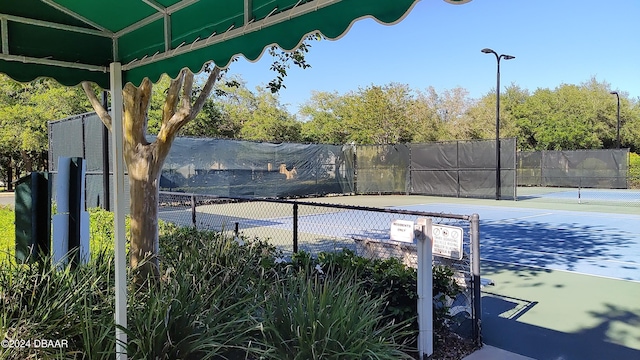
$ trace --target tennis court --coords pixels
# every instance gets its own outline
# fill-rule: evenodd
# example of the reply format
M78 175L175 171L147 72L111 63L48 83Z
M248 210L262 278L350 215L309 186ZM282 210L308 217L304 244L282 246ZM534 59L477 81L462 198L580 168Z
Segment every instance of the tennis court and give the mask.
M518 187L517 194L518 200L525 200L545 202L562 201L567 201L572 203L585 204L621 205L640 206L640 191L636 189L607 189L585 188L576 187L572 188L562 187Z
M552 195L564 194L564 201L554 202L544 202L550 194L540 194L532 200L510 201L428 197L409 196L380 197L379 202L403 201L408 204L388 207L405 210L459 214L479 213L480 218L480 252L481 260L553 270L568 271L590 275L640 282L640 227L640 207L620 203L620 200L640 199L640 192L631 190L581 189L581 193L586 195L586 201L578 202L577 189L555 189ZM356 204L359 198L365 203L375 203L375 197L346 197ZM598 203L594 199L603 200Z
M419 217L427 217L415 211L377 205L376 208L386 208L387 212L370 210L366 204L353 205L348 208L339 208L340 200L334 197L333 204L321 204L332 198L320 198L294 202L281 202L265 200L254 200L235 202L229 202L223 199L215 199L210 203L187 209L183 206L161 206L160 219L183 225L194 225L198 228L226 232L235 232L247 238L261 238L270 242L286 252L293 252L294 236L294 228L299 249L315 254L321 251L332 251L345 248L356 251L356 243L353 239L362 239L384 241L389 240L390 225L393 220L408 220L416 223ZM448 225L466 227L466 245L469 245L468 222L450 215L443 217L434 217L434 222ZM362 197L341 197L339 199L362 200ZM205 195L203 203L207 202ZM391 197L396 200L400 197Z
M482 260L544 269L568 271L585 274L640 282L640 231L637 226L640 221L640 208L625 206L595 206L570 202L554 204L544 204L527 201L503 201L415 196L343 196L343 197L308 199L304 201L379 207L399 210L468 215L478 213L480 217L480 247ZM302 246L322 250L322 244L337 247L351 247L353 237L365 237L381 240L388 239L390 223L394 218L415 221L418 216L398 215L319 207L300 206L297 224ZM238 223L238 228L243 234L281 240L283 245L289 244L294 220L290 204L254 202L208 205L197 207L199 227L231 231ZM189 210L174 210L161 214L189 218ZM449 225L456 225L454 221L449 220Z
M640 232L637 225L640 221L639 215L594 212L523 208L476 205L472 210L480 215L480 241L481 259L490 261L556 270L563 270L592 275L636 281L640 282ZM404 206L403 209L451 212L469 211L469 205L432 203L420 205Z

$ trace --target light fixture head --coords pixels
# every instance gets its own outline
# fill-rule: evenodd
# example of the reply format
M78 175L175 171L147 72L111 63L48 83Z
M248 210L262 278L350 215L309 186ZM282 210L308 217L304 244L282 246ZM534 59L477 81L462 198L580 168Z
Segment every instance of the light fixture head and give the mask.
M618 92L616 91L611 91L610 94L613 94L618 95Z
M487 48L485 48L480 51L483 53L495 53L495 51L491 49Z
M507 55L502 55L503 59L508 60L510 60L515 58L515 56Z

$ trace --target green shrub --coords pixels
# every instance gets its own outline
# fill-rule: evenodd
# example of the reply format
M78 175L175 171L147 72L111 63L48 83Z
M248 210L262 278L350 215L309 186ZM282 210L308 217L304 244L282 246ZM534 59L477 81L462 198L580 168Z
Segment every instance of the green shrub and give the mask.
M433 267L433 284L434 306L434 317L436 320L434 323L434 328L444 328L450 319L449 312L450 309L447 305L449 299L454 299L457 295L461 293L462 289L455 280L454 275L454 270L450 267L443 265L437 265Z
M366 290L376 296L385 297L388 303L385 309L385 314L393 317L398 322L412 320L417 331L417 270L405 265L397 258L383 259L369 259L358 256L353 251L345 250L341 252L321 253L318 257L318 262L330 268L346 271L354 271L364 283ZM434 322L435 326L444 326L447 322L449 309L446 302L447 298L454 298L461 292L461 288L457 285L453 277L454 272L451 268L440 265L433 268ZM298 258L309 256L301 254Z
M267 354L274 359L412 359L405 351L408 348L397 340L407 338L410 333L407 323L396 324L384 314L385 299L367 293L363 282L352 273L331 271L331 275L322 276L311 267L298 272L295 276L287 276L274 283L274 288L265 304L265 316L264 333L266 344L275 349Z
M114 213L100 208L93 208L88 210L90 217L90 248L92 254L102 249L114 251Z
M0 206L0 263L6 260L7 257L13 258L15 254L15 212L8 206Z
M264 241L244 239L244 246L220 234L160 223L160 250L161 277L154 285L128 289L128 352L131 358L271 358L276 359L313 358L406 358L404 341L410 341L415 335L416 285L415 270L406 267L396 260L368 260L348 251L322 254L317 259L304 252L294 255L290 263L281 262L282 253ZM56 268L48 258L41 264L0 264L0 336L15 339L33 338L66 339L70 343L67 348L38 351L37 358L112 358L115 350L114 309L114 273L112 217L101 210L91 210L92 261L73 270L69 267ZM0 358L19 359L36 356L26 348L18 352L0 352ZM442 271L443 283L446 292L453 292L448 275ZM128 272L129 284L135 274Z
M255 340L261 337L256 316L263 307L264 298L256 289L265 287L255 268L233 264L233 258L239 263L248 257L258 261L258 256L244 256L256 250L253 246L241 247L237 244L204 232L193 232L190 243L163 259L164 274L157 284L128 291L128 352L132 359L163 358L245 358L249 353L259 357L264 351ZM74 271L70 266L59 269L51 264L50 257L41 263L4 265L0 272L0 295L1 302L0 337L11 339L68 339L68 348L5 350L0 350L0 358L15 359L36 358L51 358L64 359L85 356L90 359L112 358L115 348L113 253L107 250L94 255L90 264L78 266ZM234 269L233 276L221 267L209 267L211 254L217 253ZM180 237L165 239L172 246ZM134 274L128 273L130 284Z
M244 358L248 356L260 357L265 351L264 346L259 346L262 338L258 315L264 312L265 290L269 287L264 266L272 266L275 248L262 241L247 241L244 246L218 233L164 225L162 231L160 261L162 277L158 285L141 290L130 300L129 353L133 358Z
M0 349L0 357L8 359L47 358L71 359L80 354L90 354L89 358L106 358L112 356L114 349L113 301L112 260L108 255L101 254L89 265L82 265L73 270L71 266L55 267L48 256L42 263L20 264L10 262L3 264L0 273L0 292L2 300L0 324L0 337L4 339L36 339L65 340L68 346L59 348L26 348Z

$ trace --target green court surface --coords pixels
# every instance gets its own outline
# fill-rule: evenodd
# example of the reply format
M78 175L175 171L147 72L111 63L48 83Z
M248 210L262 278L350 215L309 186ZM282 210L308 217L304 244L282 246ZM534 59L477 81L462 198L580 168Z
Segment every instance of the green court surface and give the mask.
M528 268L494 263L485 261L481 265L482 276L490 279L496 284L484 288L482 300L483 310L482 327L483 341L487 344L537 359L587 360L592 359L640 359L640 283L610 279L561 271Z

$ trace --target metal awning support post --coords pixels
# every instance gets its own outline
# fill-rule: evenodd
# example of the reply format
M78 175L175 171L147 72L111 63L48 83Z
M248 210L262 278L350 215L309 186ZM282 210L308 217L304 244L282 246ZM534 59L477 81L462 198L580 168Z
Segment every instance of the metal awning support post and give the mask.
M419 218L417 224L421 229L420 234L417 240L417 253L418 257L417 274L417 281L418 301L417 305L419 330L418 339L418 359L423 360L430 358L433 353L433 289L432 248L433 244L432 239L432 219L428 218Z
M125 234L124 160L123 151L123 116L122 70L120 62L110 63L111 105L112 133L112 152L114 179L114 224L115 256L115 302L116 360L127 360L127 355L126 349L127 339L126 333L122 330L127 327L127 294Z
M110 198L110 188L109 155L109 129L103 124L102 140L103 150L102 158L103 162L103 194L104 198L103 203L103 208L107 211L111 211ZM104 109L108 109L108 93L105 89L102 94L102 99Z

